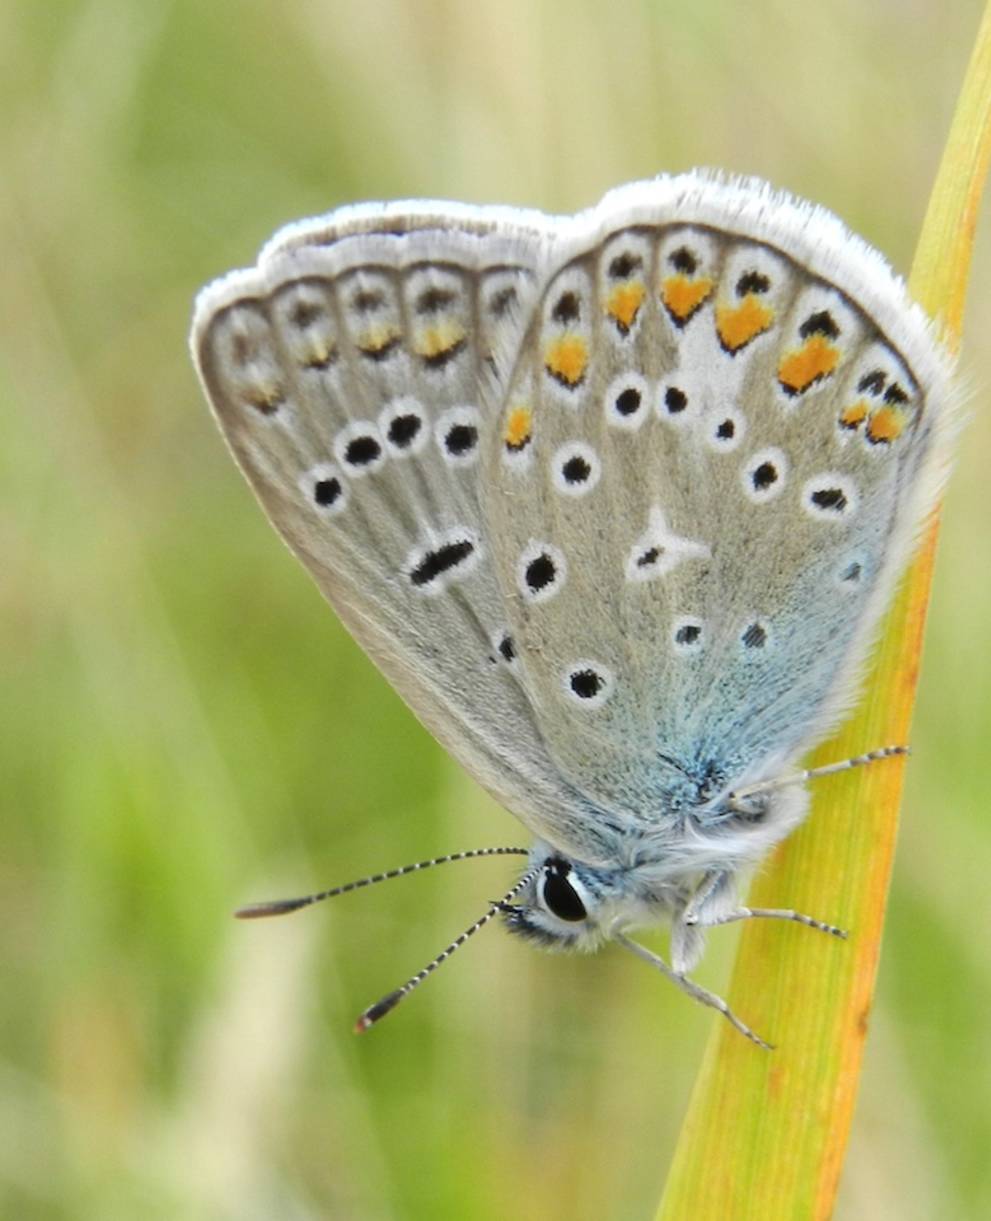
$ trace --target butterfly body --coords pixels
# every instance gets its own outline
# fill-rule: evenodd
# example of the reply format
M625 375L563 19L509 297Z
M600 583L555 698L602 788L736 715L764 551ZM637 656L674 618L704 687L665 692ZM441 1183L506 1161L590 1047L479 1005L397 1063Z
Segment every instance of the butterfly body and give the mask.
M543 942L588 949L634 925L673 919L679 970L698 958L701 927L734 910L734 880L804 817L808 797L800 784L747 791L785 775L851 704L872 634L944 478L954 419L950 364L886 262L827 213L758 184L698 173L624 186L578 217L428 203L349 208L276 234L253 270L232 273L200 294L193 331L193 354L223 433L267 513L351 631L438 740L536 834L531 880L507 918L510 928Z

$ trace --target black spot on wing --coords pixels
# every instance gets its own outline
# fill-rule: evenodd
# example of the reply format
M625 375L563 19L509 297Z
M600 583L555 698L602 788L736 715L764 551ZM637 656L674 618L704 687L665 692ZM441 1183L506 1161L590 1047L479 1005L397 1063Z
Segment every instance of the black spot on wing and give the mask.
M475 546L471 540L459 539L442 545L426 552L410 573L410 580L414 586L421 587L431 584L439 578L462 565L474 554Z

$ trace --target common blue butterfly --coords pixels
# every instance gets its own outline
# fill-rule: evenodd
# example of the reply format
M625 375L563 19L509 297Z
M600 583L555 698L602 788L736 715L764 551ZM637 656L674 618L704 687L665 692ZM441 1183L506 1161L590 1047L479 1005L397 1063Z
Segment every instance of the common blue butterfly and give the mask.
M710 926L756 915L779 916L838 933L808 916L741 907L737 881L806 815L808 796L795 764L851 706L872 634L944 481L955 420L951 361L883 258L823 209L774 191L764 183L699 172L626 185L572 218L515 209L426 202L350 207L280 230L253 267L211 283L196 301L192 353L224 436L269 517L357 639L440 743L537 836L517 885L430 965L361 1016L360 1029L382 1016L478 928L501 912L509 929L549 948L594 948L611 940L638 954L762 1043L717 997L688 980ZM671 922L671 966L627 937L629 928ZM247 908L243 915L291 910L314 897ZM839 768L901 751L883 747Z

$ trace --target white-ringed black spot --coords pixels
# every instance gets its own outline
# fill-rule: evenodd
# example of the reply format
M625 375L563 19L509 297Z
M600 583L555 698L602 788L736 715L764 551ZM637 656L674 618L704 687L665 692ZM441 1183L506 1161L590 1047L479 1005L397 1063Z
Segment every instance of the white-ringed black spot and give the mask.
M840 329L828 310L813 312L805 319L799 328L799 336L803 339L807 339L814 335L819 335L829 339L835 339L839 337Z
M692 384L663 381L659 385L654 398L654 409L659 419L677 429L687 429L698 416L698 404L703 401L703 396L694 397L694 388Z
M469 465L477 459L480 434L480 420L476 408L469 406L458 406L447 410L440 415L435 426L436 441L443 457L449 465L460 466Z
M347 442L343 455L345 463L353 467L366 467L372 464L381 456L382 448L379 442L374 436L368 434L356 436Z
M417 296L414 307L417 314L422 315L429 315L438 313L452 305L457 300L457 294L452 290L442 288L435 286L430 286L424 290Z
M771 447L754 454L744 465L741 471L741 478L744 491L748 499L755 503L764 503L778 496L785 486L788 466L785 456L779 449Z
M678 535L669 525L660 506L655 503L649 510L647 527L627 553L624 568L626 580L635 583L646 583L663 577L682 563L693 561L703 561L711 557L710 549L706 543Z
M517 302L517 290L513 287L507 286L494 293L489 302L489 310L493 317L500 318L504 317Z
M314 499L317 505L324 508L332 507L343 494L343 486L340 480L335 475L316 482L314 486Z
M389 455L395 458L403 458L420 452L429 439L429 433L425 411L419 401L411 396L404 396L387 402L378 416L378 427Z
M858 499L856 489L851 480L846 477L833 472L825 472L807 481L802 490L802 503L807 512L816 519L837 521L845 519L855 512Z
M621 280L628 279L636 272L640 271L643 265L643 260L639 255L626 251L612 258L609 264L608 271L609 278Z
M445 573L463 563L473 554L474 546L470 540L462 539L441 546L432 551L428 551L416 566L410 571L410 579L413 585L421 586L432 582Z
M444 438L444 445L449 454L455 457L463 456L476 446L478 438L478 432L475 426L467 424L455 424L449 429Z
M623 417L628 417L635 414L640 408L642 401L642 396L640 390L632 386L624 388L617 396L614 403L617 414Z
M488 660L492 666L504 666L511 669L516 669L517 655L515 643L509 629L502 627L491 634L490 639L492 650L488 656Z
M447 588L449 584L466 576L475 568L480 557L480 549L477 536L467 528L456 527L441 535L437 540L426 546L415 549L408 558L405 570L412 586L423 593L435 594Z
M575 292L569 290L562 293L553 306L552 317L555 322L566 324L578 320L581 312L579 297Z
M697 257L687 246L681 246L668 256L668 262L675 271L686 276L691 276L697 271L699 261Z
M525 600L532 603L538 603L547 600L559 591L566 578L566 563L563 553L552 544L532 540L521 555L517 570L518 587Z
M614 685L614 675L608 667L597 661L582 659L567 667L563 676L563 685L566 696L573 702L587 709L599 708L611 695Z
M882 392L886 383L886 375L882 370L878 369L870 372L862 377L858 383L857 390L860 393L869 393L876 396Z
M594 698L599 692L604 684L604 680L600 674L591 668L585 668L571 672L569 676L569 684L573 693L581 699L586 700Z
M601 475L601 463L594 449L588 444L581 442L568 442L558 448L552 459L552 476L555 488L563 494L575 497L584 495L592 490L597 484Z
M557 570L553 559L548 553L543 553L529 561L525 570L525 578L528 589L535 595L539 594L555 581L557 576Z
M642 425L648 411L649 390L645 379L637 373L627 373L616 377L605 390L604 407L607 422L614 427L632 432L639 429Z
M406 449L412 444L423 425L423 419L418 415L410 412L393 417L388 426L387 436L390 443L398 449Z
M362 314L372 313L382 308L385 304L385 296L381 291L368 289L359 289L352 296L350 302L351 308L356 312Z
M299 480L299 486L310 503L322 517L332 517L342 512L346 507L348 499L348 485L341 472L334 464L323 463L306 472Z
M767 293L770 289L770 281L767 276L755 270L751 270L742 274L737 281L735 288L737 296L742 298L750 294L762 295Z
M686 409L688 402L687 396L684 391L677 387L669 386L664 393L664 404L667 411L670 415L677 415L681 413Z
M846 509L848 502L842 488L820 488L811 493L810 500L817 508L841 513Z
M673 626L671 640L677 654L699 653L703 645L703 622L697 618L686 616L676 620Z
M733 451L741 444L746 433L746 422L742 414L734 407L717 407L707 413L704 422L704 439L709 448L717 452L726 453Z
M844 583L855 584L859 583L863 572L863 565L858 561L853 561L847 565L840 571L839 580Z
M354 421L341 430L334 442L334 451L336 459L351 476L360 477L378 469L386 459L381 436L375 424L370 421Z
M767 642L768 635L765 627L760 622L753 622L747 626L741 636L741 644L748 649L763 649Z
M298 329L305 330L315 322L325 311L315 302L302 299L296 301L292 306L289 313L289 319L292 325Z

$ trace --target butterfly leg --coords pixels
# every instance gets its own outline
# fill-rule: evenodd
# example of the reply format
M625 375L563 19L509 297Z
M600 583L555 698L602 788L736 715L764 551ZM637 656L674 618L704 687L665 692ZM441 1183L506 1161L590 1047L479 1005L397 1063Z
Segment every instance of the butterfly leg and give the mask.
M640 944L629 939L622 934L616 933L614 938L618 943L659 971L684 992L697 1001L716 1010L724 1016L736 1030L765 1050L773 1050L773 1045L766 1042L733 1013L724 999L702 987L680 972L672 968L661 958Z
M714 870L705 874L697 888L688 901L681 914L681 921L688 926L709 926L718 922L716 918L736 902L733 888L735 875L726 870Z
M750 918L769 918L795 922L845 940L849 936L847 931L791 909L751 908L742 906L733 910L720 914L705 922L705 927L712 927Z
M705 944L705 929L715 923L715 917L736 907L734 876L729 871L717 871L706 872L696 890L688 898L681 910L676 912L672 921L670 948L673 969L681 975L693 969L702 958Z
M681 922L689 926L709 928L751 918L767 918L791 921L845 939L848 932L837 927L791 909L753 908L737 904L733 892L733 875L725 871L714 871L704 876L700 885L685 907L681 916Z

